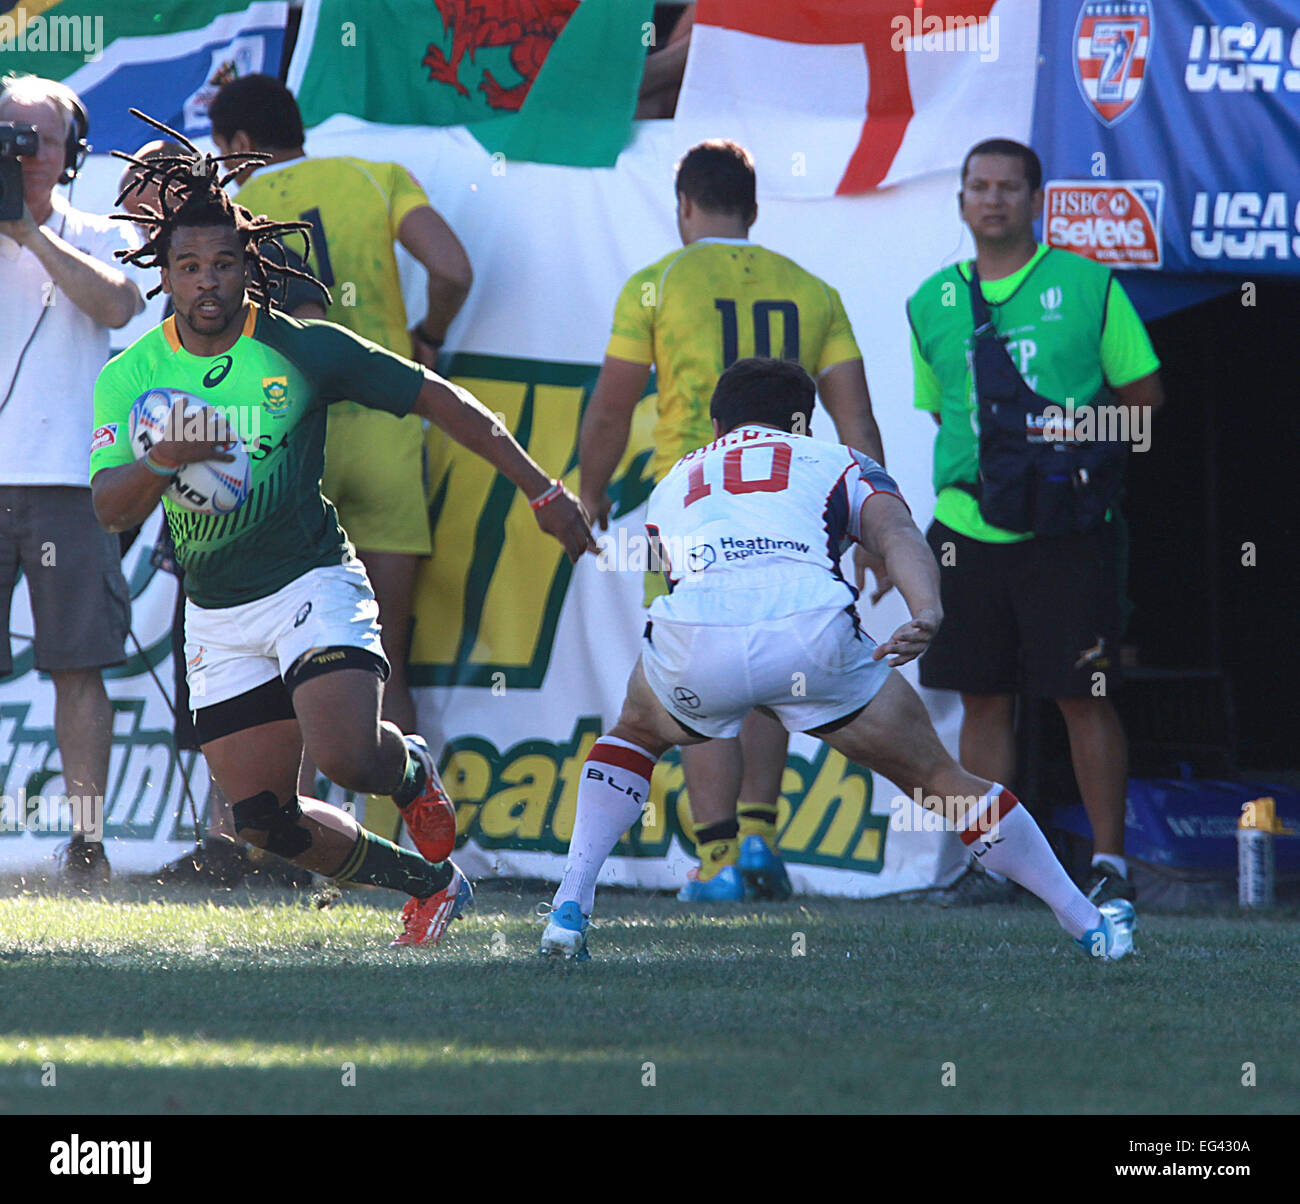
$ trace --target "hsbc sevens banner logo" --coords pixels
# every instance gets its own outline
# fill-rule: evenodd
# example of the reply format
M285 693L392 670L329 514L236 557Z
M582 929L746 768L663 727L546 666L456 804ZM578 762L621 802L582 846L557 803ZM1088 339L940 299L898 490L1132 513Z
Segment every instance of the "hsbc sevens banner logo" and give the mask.
M1100 181L1050 180L1044 184L1044 241L1050 246L1066 249L1113 268L1161 268L1163 261L1163 230L1164 184L1160 181Z
M1113 126L1129 111L1139 98L1145 78L1145 69L1149 56L1153 30L1148 0L1087 0L1080 10L1074 37L1074 64L1076 81L1083 97L1105 126Z

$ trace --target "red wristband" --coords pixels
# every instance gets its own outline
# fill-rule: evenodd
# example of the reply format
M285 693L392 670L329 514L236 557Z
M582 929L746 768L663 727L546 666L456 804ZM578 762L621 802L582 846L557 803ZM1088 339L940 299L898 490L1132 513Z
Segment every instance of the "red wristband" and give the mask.
M535 512L562 495L563 487L558 479L552 482L551 487L536 498L530 500L530 506Z

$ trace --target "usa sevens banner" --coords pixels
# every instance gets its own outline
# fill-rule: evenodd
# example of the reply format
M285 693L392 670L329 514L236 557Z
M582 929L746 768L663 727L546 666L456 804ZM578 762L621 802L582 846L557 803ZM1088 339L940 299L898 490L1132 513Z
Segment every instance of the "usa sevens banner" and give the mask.
M1041 67L1034 122L1034 144L1043 159L1045 176L1044 241L1114 266L1181 273L1300 274L1300 6L1280 0L1067 0L1041 8Z

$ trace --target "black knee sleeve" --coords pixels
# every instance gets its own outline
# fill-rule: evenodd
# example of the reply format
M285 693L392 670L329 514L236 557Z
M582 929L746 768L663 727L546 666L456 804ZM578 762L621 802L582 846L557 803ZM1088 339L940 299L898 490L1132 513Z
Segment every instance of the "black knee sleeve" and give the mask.
M308 850L312 842L311 833L298 825L303 812L297 795L282 806L273 791L263 791L257 795L234 803L232 809L235 831L242 836L246 829L267 834L262 847L267 851L289 860Z

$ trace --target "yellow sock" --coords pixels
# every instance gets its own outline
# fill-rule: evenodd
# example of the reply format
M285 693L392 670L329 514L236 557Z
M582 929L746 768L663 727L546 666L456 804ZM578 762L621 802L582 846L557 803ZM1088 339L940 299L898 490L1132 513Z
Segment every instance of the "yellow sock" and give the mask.
M740 842L750 835L759 835L772 853L777 852L777 808L764 804L752 804L741 802L738 807L739 835Z
M697 844L696 851L700 861L698 875L699 881L709 881L723 868L737 863L739 855L739 841L737 837L725 838Z
M371 832L394 843L398 843L401 835L402 822L400 811L389 796L369 795L365 795L363 826Z

